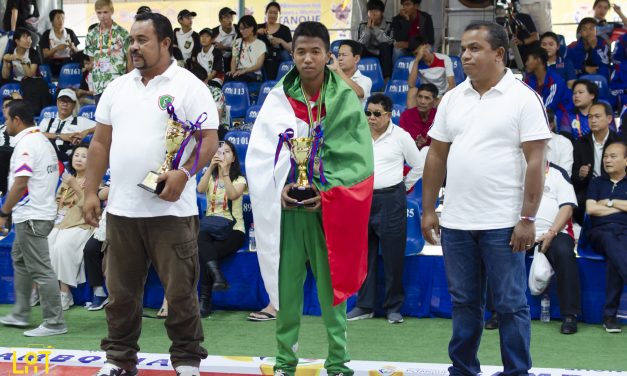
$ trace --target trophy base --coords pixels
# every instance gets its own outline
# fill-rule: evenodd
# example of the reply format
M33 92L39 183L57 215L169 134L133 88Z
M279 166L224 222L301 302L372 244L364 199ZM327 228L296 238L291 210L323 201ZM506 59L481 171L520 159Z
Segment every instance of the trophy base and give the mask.
M288 193L288 197L295 199L299 202L296 204L288 205L293 207L302 206L302 201L316 197L316 192L310 187L301 187L295 186L290 189Z
M159 195L163 190L165 186L165 182L156 182L160 174L154 171L150 171L142 182L142 183L138 184L139 187L148 191L155 194Z

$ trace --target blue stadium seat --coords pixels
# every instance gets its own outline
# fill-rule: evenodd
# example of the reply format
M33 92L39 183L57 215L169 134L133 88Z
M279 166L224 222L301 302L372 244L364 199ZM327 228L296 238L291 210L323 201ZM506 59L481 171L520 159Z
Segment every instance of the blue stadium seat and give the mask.
M605 260L604 256L594 251L587 235L587 232L591 225L590 219L587 213L584 217L583 225L580 232L579 240L577 246L577 252L579 256L585 258L595 260Z
M225 135L225 139L231 142L235 147L235 151L237 154L240 164L241 171L245 176L245 161L250 135L250 131L234 130L235 131L230 131Z
M579 79L585 79L594 82L598 86L599 90L599 99L602 99L612 103L611 93L609 87L607 80L604 76L593 74L583 75Z
M397 60L394 64L391 80L403 80L407 81L410 73L410 70L409 70L411 62L416 58L409 56L407 57L402 57Z
M0 92L2 96L3 97L7 97L11 96L12 93L16 92L21 94L21 88L19 83L7 83L9 84L5 84L0 87Z
M265 99L268 94L276 85L278 81L270 80L268 80L262 84L259 92L259 96L257 101L257 105L262 105L265 100Z
M57 87L55 84L51 83L52 84L48 84L49 92L53 99L56 99Z
M371 92L377 92L384 88L384 80L381 66L379 60L376 58L362 58L358 64L358 68L362 74L369 77L372 81L372 87Z
M565 57L567 50L567 46L564 35L558 34L557 35L559 40L559 44L558 53L563 59Z
M40 113L39 120L40 121L44 119L53 118L57 116L58 111L57 106L48 106L43 108L42 109Z
M52 74L50 66L46 64L43 64L39 66L39 71L41 75L48 84L51 84L52 82Z
M336 40L331 43L330 48L331 52L337 57L339 52L340 44L345 40Z
M406 106L407 94L409 90L409 86L407 81L397 80L392 80L388 82L388 83L384 93L391 98L394 104L397 105Z
M254 106L250 106L247 110L245 119L245 123L253 124L254 123L261 108L261 105L252 105Z
M277 76L277 80L279 80L292 69L293 66L295 65L293 61L285 61L280 63L278 70Z
M79 63L67 63L62 66L59 77L58 84L59 88L65 88L69 87L74 88L79 88L82 78L82 74L81 69Z
M78 113L78 116L82 116L95 121L95 117L96 105L86 105L82 107L81 107Z
M230 106L230 113L231 119L236 118L244 118L246 114L246 111L250 105L248 87L246 83L234 81L225 83L223 87L223 92L226 100L226 104Z
M397 125L399 125L400 118L401 114L405 111L405 105L395 104L393 105L392 114L392 122Z
M452 55L450 56L449 56L452 62L454 74L456 85L458 85L464 81L466 77L465 73L464 73L462 64L461 59L459 56Z

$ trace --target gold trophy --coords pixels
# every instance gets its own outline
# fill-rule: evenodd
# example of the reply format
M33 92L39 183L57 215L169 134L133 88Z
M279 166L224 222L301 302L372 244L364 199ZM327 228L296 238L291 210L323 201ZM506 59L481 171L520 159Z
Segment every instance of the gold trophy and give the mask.
M183 128L184 124L176 120L169 118L165 133L166 155L165 161L157 171L150 171L144 179L138 186L150 192L157 194L161 193L165 186L165 182L157 182L159 175L163 174L172 169L172 164L176 155L189 132Z
M310 184L307 173L307 165L310 161L312 146L314 139L311 137L302 137L298 138L293 138L287 141L290 145L290 151L292 159L296 162L298 175L296 185L292 187L288 193L288 196L296 200L300 203L305 200L315 197L316 193Z

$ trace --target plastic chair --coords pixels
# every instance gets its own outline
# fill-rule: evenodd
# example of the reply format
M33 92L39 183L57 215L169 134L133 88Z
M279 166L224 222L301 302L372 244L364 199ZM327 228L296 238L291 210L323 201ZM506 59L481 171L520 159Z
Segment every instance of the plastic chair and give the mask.
M58 85L59 88L68 88L66 87L79 88L82 78L82 72L79 63L67 63L62 66L59 76Z
M400 119L401 114L405 111L405 106L403 105L395 104L393 105L392 114L392 122L397 125L399 125Z
M230 107L230 113L231 119L236 118L244 118L246 114L246 110L250 107L250 101L247 83L234 81L225 83L223 87L223 92L226 100L226 104Z
M285 61L280 63L278 70L277 76L277 80L279 80L286 74L290 71L295 64L293 61Z
M331 52L337 57L339 52L339 50L341 43L345 40L336 40L331 43L330 48Z
M78 113L78 116L82 116L87 118L91 120L95 120L95 117L96 105L86 105L82 107L81 108Z
M238 157L240 164L240 168L243 175L245 175L245 161L250 135L250 131L235 130L233 131L229 131L225 136L225 140L231 142L235 147L235 151Z
M587 213L584 217L583 224L580 233L579 240L577 246L577 252L579 256L585 258L593 260L605 260L604 256L594 251L590 242L587 232L591 225L590 219Z
M458 56L453 55L449 56L452 62L454 75L455 79L456 85L458 85L464 81L466 77L465 73L464 73L462 64L461 59L459 56Z
M12 93L16 92L21 94L21 87L19 83L7 83L9 84L5 84L0 87L0 92L3 98L4 97L10 97Z
M408 57L402 57L397 60L394 64L391 80L402 80L407 81L409 77L410 71L410 63L416 59L410 56Z
M44 64L39 66L39 71L42 77L48 84L52 84L52 74L50 66L46 64Z
M273 89L276 85L278 81L270 80L263 83L259 91L259 96L257 101L257 105L262 105L269 92Z
M57 87L56 85L52 83L53 84L48 84L49 92L53 99L56 99Z
M407 93L409 90L409 86L407 81L397 80L392 80L388 82L384 94L391 98L393 103L396 105L400 105L404 107L406 105L407 97Z
M609 87L607 80L604 76L600 75L592 74L587 75L582 75L579 79L585 79L591 81L595 83L599 89L599 99L602 99L612 103L612 100Z
M254 106L250 106L247 110L245 119L245 123L252 124L254 123L261 108L261 105L252 105Z
M364 75L369 77L372 81L372 87L371 92L377 92L384 88L384 80L381 66L379 60L376 58L362 58L358 64L358 68Z
M39 120L47 119L56 117L58 113L58 111L57 106L49 106L42 108L42 109L39 116Z

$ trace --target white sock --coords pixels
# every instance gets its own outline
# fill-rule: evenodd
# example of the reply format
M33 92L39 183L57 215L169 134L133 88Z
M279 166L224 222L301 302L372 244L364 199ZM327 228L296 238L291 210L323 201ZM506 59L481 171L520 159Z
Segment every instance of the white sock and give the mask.
M105 292L103 287L101 286L97 286L99 287L94 287L93 290L94 295L100 297L106 297L107 295Z

